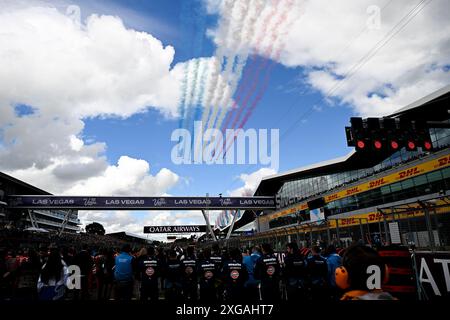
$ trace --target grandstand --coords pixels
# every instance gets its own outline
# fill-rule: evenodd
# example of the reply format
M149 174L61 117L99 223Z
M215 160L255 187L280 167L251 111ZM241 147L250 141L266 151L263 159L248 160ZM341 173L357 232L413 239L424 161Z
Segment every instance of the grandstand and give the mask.
M392 243L392 222L396 222L399 229L401 243L424 247L450 247L448 230L450 230L450 200L448 196L450 188L450 129L444 127L450 123L450 86L447 86L401 109L386 117L412 120L417 119L443 124L438 128L431 128L430 133L433 145L433 152L424 151L420 148L416 151L407 151L403 148L385 159L380 160L354 151L345 156L263 178L253 196L274 196L277 200L277 210L273 212L255 212L247 210L235 224L234 230L254 221L257 229L257 234L246 238L248 242L259 239L271 241L276 247L281 248L288 242L296 239L308 245L322 241L339 243L359 241L371 242L378 238L387 243Z
M38 188L4 173L0 172L0 229L5 228L11 228L24 230L30 228L34 228L31 230L37 230L41 229L49 231L63 232L70 232L75 233L80 231L80 223L77 210L47 210L35 209L31 210L7 208L7 196L12 194L33 195L51 195L51 193Z

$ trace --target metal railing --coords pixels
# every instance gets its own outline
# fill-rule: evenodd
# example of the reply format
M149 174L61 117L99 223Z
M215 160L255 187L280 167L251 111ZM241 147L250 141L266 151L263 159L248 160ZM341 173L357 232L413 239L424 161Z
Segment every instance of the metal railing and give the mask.
M359 216L334 219L330 216L327 220L317 223L309 223L286 227L255 234L251 236L235 237L228 239L222 239L217 241L220 245L230 247L236 246L240 247L257 245L267 241L276 250L284 250L287 242L297 242L300 247L310 247L316 245L324 246L332 243L337 247L344 248L354 243L359 243L377 246L381 246L393 244L406 245L412 248L427 250L450 250L450 197L442 196L430 200L413 202L391 207L377 207L377 214L371 214L363 217Z

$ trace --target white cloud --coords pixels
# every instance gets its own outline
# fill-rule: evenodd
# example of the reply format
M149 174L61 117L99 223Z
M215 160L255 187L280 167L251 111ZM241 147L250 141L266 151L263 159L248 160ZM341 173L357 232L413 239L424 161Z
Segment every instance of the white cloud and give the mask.
M149 175L149 164L144 160L138 160L123 155L118 161L117 166L110 166L100 175L89 178L80 182L73 187L66 190L65 193L72 195L88 195L121 196L130 195L139 196L152 195L156 196L165 194L167 191L178 183L179 179L178 175L165 168L161 169L155 176Z
M87 19L86 23L80 26L69 17L53 8L45 7L31 7L0 13L2 24L2 34L0 38L0 53L2 60L0 67L0 83L3 89L0 98L4 102L29 104L36 108L41 115L50 112L55 116L74 116L79 118L91 116L108 115L127 117L152 105L167 114L176 114L177 88L178 81L173 81L170 69L175 50L169 46L164 47L160 41L147 33L126 29L118 17L90 15ZM171 95L163 94L167 87L172 91Z
M20 179L56 194L131 195L163 195L179 182L179 175L163 167L159 172L151 173L148 161L123 156L114 164L109 164L105 156L106 144L102 142L86 142L83 138L84 120L93 117L114 117L125 118L154 107L167 117L176 117L180 78L179 68L172 68L174 49L147 33L126 28L119 17L91 15L82 24L46 3L22 1L18 4L8 1L3 3L0 12L0 87L0 170ZM107 212L79 213L83 221L98 220L103 221L108 231L138 231L142 225L135 215L130 212ZM32 107L32 114L18 114L15 108L18 103ZM162 212L156 220L163 222L165 216ZM60 2L57 7L63 11L67 8Z
M249 174L245 173L242 174L238 177L243 186L227 192L229 195L234 197L245 196L252 196L256 190L262 178L275 174L277 172L271 168L262 168ZM230 211L213 211L211 215L210 221L223 228L226 224L230 224L233 218Z
M339 86L329 96L349 105L358 113L364 116L377 116L389 113L414 101L450 83L448 67L450 63L450 24L448 24L449 2L445 0L436 0L431 2L422 10L397 34L359 68L357 63L379 42L389 37L391 30L400 30L401 23L396 27L397 23L416 6L417 2L372 0L355 0L335 2L324 0L294 1L294 5L289 11L286 20L294 21L287 31L279 32L276 46L283 48L278 61L289 67L302 67L307 83L325 95L330 93L330 89ZM246 42L254 52L258 52L258 47L267 47L270 42L270 32L260 41L255 41L266 25L261 22L273 12L274 6L265 1L265 7L254 27L254 36ZM371 6L378 6L381 10L379 29L367 27L367 23L373 20L373 13L366 10ZM217 5L217 1L209 0L208 6L212 12L226 13ZM226 43L225 39L218 31L210 32L216 43ZM341 81L353 67L359 70L349 79ZM273 30L276 18L271 20L268 30ZM279 17L283 9L275 9L275 17ZM259 55L265 55L264 50L259 50ZM283 6L289 6L286 1Z
M306 5L305 14L293 27L286 40L286 48L281 57L281 62L289 66L299 66L308 67L307 78L311 85L326 95L332 87L339 86L330 96L339 98L342 102L351 104L356 112L364 116L375 116L387 114L420 98L450 83L449 73L442 68L450 63L450 26L448 22L449 2L444 0L433 1L426 7L401 31L381 48L377 53L345 82L340 81L354 65L358 69L357 63L402 19L417 3L392 1L383 9L385 2L368 0L333 3L326 1L309 1ZM382 8L380 18L380 29L366 28L369 17L366 11L370 5L376 5Z
M276 170L269 168L262 168L250 174L245 173L241 174L239 178L244 184L243 186L233 190L229 192L230 196L252 196L259 184L262 178L275 174L276 174Z

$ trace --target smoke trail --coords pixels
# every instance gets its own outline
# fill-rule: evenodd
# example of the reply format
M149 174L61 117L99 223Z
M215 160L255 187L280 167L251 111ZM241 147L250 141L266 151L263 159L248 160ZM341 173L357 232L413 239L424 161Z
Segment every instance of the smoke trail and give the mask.
M205 90L205 95L203 99L203 106L202 123L206 123L208 119L211 109L211 102L214 97L215 91L224 59L225 59L224 52L224 48L223 43L218 43L218 48L214 54L213 63L208 81L209 84ZM219 23L219 32L218 39L226 39L228 35L231 14L238 1L234 0L225 0L223 3L223 7L221 19ZM200 143L199 139L197 139L196 145L197 147Z
M181 20L181 27L183 31L191 32L195 35L192 37L184 37L183 43L187 50L192 56L196 57L201 53L206 22L206 14L202 2L198 1L184 0L182 1ZM196 59L194 62L193 70L191 70L191 60L189 60L188 65L185 69L185 71L182 88L183 92L183 97L180 101L180 109L182 116L179 127L182 128L189 126L189 115L192 114L192 105L193 97L196 93L197 83L197 78L198 62Z
M193 69L190 73L191 77L191 83L185 103L186 110L185 125L183 128L187 129L185 128L190 125L190 117L192 113L192 108L196 92L196 90L198 90L197 86L197 82L199 65L199 59L195 59L192 64L193 64ZM189 63L190 65L192 60L190 60Z
M216 128L220 129L222 123L226 114L226 112L231 106L231 100L235 92L240 79L241 79L243 69L247 62L249 51L248 46L254 34L255 25L264 7L264 0L251 0L249 7L247 10L246 20L243 24L242 33L240 33L240 37L235 40L239 41L237 52L243 51L243 53L237 55L236 60L233 77L231 78L231 82L229 86L229 90L223 95L218 106L220 109L220 113L218 117L214 117L211 124Z
M253 89L249 91L251 95L252 92L256 84L258 79L252 76L248 78L246 76L241 82L238 89L239 93L238 97L234 101L225 121L225 123L222 128L222 137L230 121L235 114L236 118L233 123L233 127L237 122L243 109L246 106L242 105L236 115L236 110L242 94L246 92L248 86L251 79L253 79L252 84ZM280 1L276 1L276 3L269 12L266 16L262 23L262 30L259 32L255 42L256 50L256 55L260 51L259 48L266 34L267 29L273 17L277 14L278 8ZM256 65L254 62L251 67L251 72L245 73L249 75L254 73ZM218 141L214 150L217 150L218 146L223 142L220 136ZM250 34L251 40L253 40L253 34ZM220 147L220 153L224 150ZM253 43L250 40L249 43ZM256 68L256 72L258 71ZM261 62L260 67L261 69Z
M294 21L301 17L301 15L304 13L303 10L297 14L299 15L294 15L295 20L292 18L287 20L287 19L288 12L283 13L277 21L277 25L280 26L285 20L289 21L285 25L285 32L278 34L279 35L273 34L272 37L272 43L274 43L278 40L280 43L276 52L273 58L271 58L271 65L267 68L263 84L257 95L255 99L247 111L237 130L236 130L234 134L233 141L228 146L224 154L225 157L226 153L233 144L237 136L241 130L245 125L264 94L269 84L270 76L272 70L275 65L275 61L279 60L281 53L285 46L285 41L279 41L280 35L285 35ZM271 54L271 49L268 53L269 59ZM228 142L228 136L227 138L227 144Z
M201 53L203 45L203 40L206 24L206 13L203 7L201 1L199 5L195 6L193 11L193 15L195 24L195 36L192 42L193 48L193 56L196 57ZM199 72L200 65L203 61L199 58L195 59L195 63L193 73L193 82L191 88L189 99L189 103L187 105L188 111L186 115L185 125L182 128L193 127L192 119L195 109L197 98L199 94L199 88L201 75Z
M181 92L182 92L179 104L178 103L179 123L179 128L181 128L183 124L185 110L184 109L184 105L187 95L187 78L188 68L188 64L185 64L183 68L183 74L184 74L181 86Z
M227 40L225 47L226 47L228 52L232 48L238 48L241 46L243 33L242 30L245 22L246 22L250 7L249 6L250 2L246 1L238 1L238 7L236 8L237 14L233 14L228 33L230 36ZM219 110L219 103L229 82L231 73L237 57L238 50L232 50L232 52L226 55L226 63L224 72L222 73L222 77L215 89L214 99L212 101L213 110L207 125L207 129L211 128Z
M276 21L272 29L272 33L269 44L267 47L265 52L260 52L263 56L267 57L262 66L260 65L258 69L258 79L260 71L265 68L270 60L274 63L274 59L271 59L272 52L275 47L276 42L280 35L278 32L278 30L283 23L286 22L286 18L292 7L295 1L291 0L287 5L284 10ZM257 81L253 81L253 84L249 94L248 94L235 118L231 128L236 128L236 126L242 113L247 106L247 104L257 85L254 83ZM256 106L254 102L245 116L243 116L247 118L242 123L246 123L252 111ZM240 130L234 132L234 136L230 144L226 148L226 152L231 147L235 140L237 135ZM228 144L230 140L230 134L228 134L226 138L226 144ZM262 98L261 93L257 95L257 103ZM259 92L265 92L267 86L263 85L263 87ZM257 40L256 44L261 43L261 41ZM271 74L269 72L266 77L267 77ZM223 151L223 148L219 154ZM281 47L279 51L281 52Z
M188 69L189 65L184 65L184 73L182 83L180 88L181 90L180 100L178 105L178 109L180 118L179 119L179 123L178 127L182 128L184 124L185 108L185 103L187 96ZM188 32L190 31L193 25L193 21L191 13L192 12L191 7L191 1L186 0L181 3L180 19L181 29ZM186 48L187 53L192 51L192 42L187 41L187 37L182 39L182 48Z
M200 120L203 102L205 86L207 82L211 68L211 60L209 59L203 58L202 63L203 66L200 78L199 88L197 96L195 100L195 105L194 116L193 114L194 121Z

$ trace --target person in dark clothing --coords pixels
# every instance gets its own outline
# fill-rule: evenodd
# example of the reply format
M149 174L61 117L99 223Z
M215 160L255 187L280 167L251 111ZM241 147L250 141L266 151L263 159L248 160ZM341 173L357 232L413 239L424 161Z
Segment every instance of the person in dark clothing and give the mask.
M260 287L262 300L266 302L275 302L279 301L280 297L280 289L279 285L280 275L280 266L278 260L274 254L271 247L267 242L262 245L262 257L256 262L254 274L255 278L256 279L261 281L261 285Z
M165 295L167 301L177 301L181 300L182 280L182 267L181 263L178 258L176 251L172 249L169 252L168 258L164 268L165 286Z
M84 244L81 251L76 255L74 260L74 264L80 266L81 276L81 300L89 300L89 278L92 272L94 264L93 259L88 250L88 245Z
M327 286L328 268L327 262L325 258L321 256L320 251L321 253L320 247L314 246L311 251L311 255L307 259L307 264L308 282L309 286L310 296L312 300L322 301L328 298Z
M63 259L65 262L67 266L73 265L74 264L75 254L75 249L72 247L65 247L62 249L62 253Z
M99 254L97 254L94 258L94 265L95 275L97 286L97 297L98 301L103 299L105 282L105 271L106 265L105 267L106 261L106 249L103 248L99 250Z
M306 264L303 256L299 252L297 244L295 242L287 243L287 253L285 257L284 262L285 266L283 272L283 276L286 286L287 295L287 299L291 301L297 301L302 300L305 296L305 288L306 268Z
M28 249L25 253L24 258L20 264L17 271L17 288L15 294L15 298L19 300L37 300L37 289L36 285L38 281L39 275L41 268L40 260L36 252L32 249Z
M155 254L155 251L153 247L149 247L147 250L147 254L139 257L138 265L139 275L141 281L140 294L140 300L145 301L149 300L154 301L158 301L159 297L159 292L158 283L160 276L161 270L161 266Z
M216 267L214 263L211 259L211 252L209 248L205 248L202 253L202 257L199 262L198 266L198 270L200 290L200 301L205 302L212 303L217 302L217 292L215 283L216 279Z
M248 278L248 273L246 268L242 261L242 255L240 249L235 248L230 251L230 258L224 264L221 275L222 274L225 291L225 300L231 302L238 302L246 298L244 295L244 286Z
M219 301L223 300L224 294L224 285L222 281L221 272L223 265L224 260L223 257L224 255L227 256L227 254L226 250L222 253L218 244L214 244L212 247L210 260L214 263L215 267L215 285Z
M182 262L181 260L182 266L182 271L183 275L182 280L182 292L184 300L189 301L197 301L197 287L198 283L197 278L197 259L195 255L195 251L193 246L189 246L186 250L186 254L184 256Z
M101 295L100 294L101 299L108 300L110 299L114 284L114 277L115 259L114 255L115 253L113 249L110 249L106 251L106 256L104 268L104 278L103 276L104 282L103 291Z

